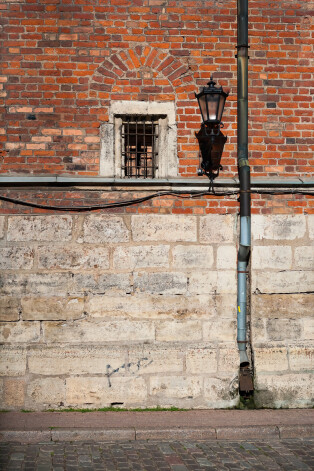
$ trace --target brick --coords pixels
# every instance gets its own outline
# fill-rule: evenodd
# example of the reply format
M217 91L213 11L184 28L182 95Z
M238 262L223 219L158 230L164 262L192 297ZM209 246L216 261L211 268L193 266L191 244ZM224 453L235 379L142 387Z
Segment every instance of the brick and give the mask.
M78 269L109 269L109 252L108 248L102 247L92 248L80 246L76 247L52 246L43 246L38 248L38 268L55 269L69 269L73 270Z
M78 238L78 242L82 243L104 243L108 242L112 243L129 242L129 233L127 228L122 218L118 217L112 217L104 215L90 215L85 217L83 225L82 237Z
M213 255L213 248L209 246L210 247L191 245L178 245L173 248L172 252L173 260L173 266L178 269L181 268L185 269L202 268L211 268L213 264L214 260Z
M254 240L260 240L264 239L275 240L293 240L304 237L306 229L306 220L304 215L282 215L267 215L266 217L263 215L253 215L252 220L252 235Z
M71 216L63 215L65 216L10 216L8 219L8 230L7 237L8 241L19 241L23 242L36 241L63 242L71 240L72 230L72 220Z
M153 241L178 242L182 241L191 242L195 242L197 237L197 222L195 217L179 215L133 215L131 221L133 241Z
M173 320L169 321L163 321L159 322L156 326L156 340L162 342L176 342L197 341L202 339L202 325L200 321L194 320L190 320L178 321Z
M200 219L200 243L229 243L235 241L235 220L234 216L230 214L226 215L219 215L212 214L205 216Z
M113 265L114 269L127 269L152 268L158 267L165 268L169 266L169 246L165 245L153 245L143 246L138 246L118 247L114 250L113 259Z
M254 245L252 252L252 269L266 269L270 268L275 269L292 269L292 251L291 247L287 246L258 246Z

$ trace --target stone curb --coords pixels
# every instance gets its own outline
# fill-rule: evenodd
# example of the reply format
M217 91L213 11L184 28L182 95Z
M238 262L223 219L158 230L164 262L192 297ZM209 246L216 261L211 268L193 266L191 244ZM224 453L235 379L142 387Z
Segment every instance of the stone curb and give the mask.
M86 429L80 428L70 429L34 430L5 430L0 432L0 442L18 442L26 444L48 442L60 442L113 441L118 440L125 441L148 440L230 440L271 439L304 438L314 437L314 425L292 425L278 426L271 425L267 426L228 426L224 427L180 428L151 429L139 428Z

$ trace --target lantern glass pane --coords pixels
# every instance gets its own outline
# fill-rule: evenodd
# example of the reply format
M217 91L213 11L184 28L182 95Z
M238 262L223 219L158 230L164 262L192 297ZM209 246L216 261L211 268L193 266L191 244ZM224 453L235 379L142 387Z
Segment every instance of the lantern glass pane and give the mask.
M208 121L216 121L217 119L217 115L219 100L219 95L217 94L208 94L207 96L206 94L208 106Z
M203 95L198 98L200 110L201 110L203 122L207 121L207 117L206 102L205 95Z
M221 121L224 108L225 101L226 97L222 95L220 95L219 105L218 112L218 120Z

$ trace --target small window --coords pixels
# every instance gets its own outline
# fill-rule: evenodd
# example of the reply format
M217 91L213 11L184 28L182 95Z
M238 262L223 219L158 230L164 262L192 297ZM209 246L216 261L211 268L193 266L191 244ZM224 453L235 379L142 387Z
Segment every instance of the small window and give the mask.
M152 179L176 177L178 173L178 164L176 139L177 135L176 128L174 103L142 102L113 102L110 109L109 123L104 123L101 127L102 146L100 160L100 175L108 177L131 179Z

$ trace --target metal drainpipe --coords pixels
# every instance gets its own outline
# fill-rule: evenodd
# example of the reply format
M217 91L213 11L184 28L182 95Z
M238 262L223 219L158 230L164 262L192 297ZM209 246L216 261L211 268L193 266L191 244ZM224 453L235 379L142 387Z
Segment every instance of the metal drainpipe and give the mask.
M247 283L248 265L251 248L251 219L250 170L248 158L248 47L248 0L238 0L237 6L238 10L238 23L237 68L237 139L238 169L240 185L240 234L237 270L238 270L237 319L237 339L240 356L240 376L239 387L240 393L249 394L253 391L253 383L249 368L249 361L246 349L247 343L246 316L247 318Z

